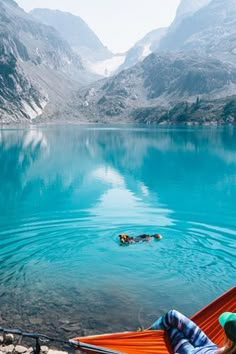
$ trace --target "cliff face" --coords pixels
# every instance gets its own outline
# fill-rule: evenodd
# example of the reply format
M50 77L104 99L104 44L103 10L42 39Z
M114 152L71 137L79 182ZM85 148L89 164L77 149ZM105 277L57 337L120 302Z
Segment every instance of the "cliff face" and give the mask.
M81 70L82 66L80 58L74 53L67 42L63 40L57 32L53 28L44 25L34 20L30 15L26 13L15 3L13 1L1 0L0 5L1 22L0 23L0 33L3 44L7 50L12 52L17 57L25 61L31 61L34 65L44 64L53 69L61 69L65 71L71 66Z
M41 89L32 83L28 77L24 73L18 64L16 59L13 54L5 53L2 47L0 46L0 122L21 121L26 121L34 118L41 113L47 102L47 97Z
M51 113L55 112L58 105L65 105L65 100L70 97L74 88L93 79L87 74L82 65L80 57L74 52L66 41L62 39L58 33L52 28L37 22L26 13L12 0L0 0L0 63L1 67L0 74L0 122L30 120L43 113L46 107L47 112Z
M0 122L21 121L26 121L34 118L39 114L41 114L43 109L47 102L47 95L42 89L32 82L28 76L24 72L22 68L18 63L18 60L29 60L29 55L24 45L10 31L11 20L8 15L6 8L8 6L14 9L18 9L17 5L12 1L8 1L0 4Z

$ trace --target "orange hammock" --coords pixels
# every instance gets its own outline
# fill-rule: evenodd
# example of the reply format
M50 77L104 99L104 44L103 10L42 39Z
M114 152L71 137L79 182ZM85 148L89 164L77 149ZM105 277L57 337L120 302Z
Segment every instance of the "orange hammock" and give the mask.
M110 353L114 352L118 353L135 354L166 354L171 353L170 345L164 331L160 330L143 330L145 331L125 332L90 336L75 338L72 340L81 342L81 350L86 353L109 353L110 348ZM213 342L222 347L224 340L224 332L218 322L218 318L221 313L227 311L232 312L236 312L236 287L234 287L225 293L202 309L193 316L191 318L194 322L198 324L201 328L209 337ZM88 348L83 347L83 343L88 343ZM105 348L109 350L106 352L101 349ZM96 352L96 346L98 349Z

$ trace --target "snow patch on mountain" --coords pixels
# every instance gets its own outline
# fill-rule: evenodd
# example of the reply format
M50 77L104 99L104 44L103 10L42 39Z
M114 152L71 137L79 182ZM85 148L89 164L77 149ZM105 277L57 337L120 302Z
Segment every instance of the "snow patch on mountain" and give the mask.
M107 77L111 76L117 69L119 67L124 63L126 57L125 54L120 54L122 55L116 55L108 59L100 61L93 63L91 62L86 64L87 69L96 74Z
M142 57L144 58L150 54L152 53L151 48L152 43L148 43L150 44L146 44L143 48L143 50Z

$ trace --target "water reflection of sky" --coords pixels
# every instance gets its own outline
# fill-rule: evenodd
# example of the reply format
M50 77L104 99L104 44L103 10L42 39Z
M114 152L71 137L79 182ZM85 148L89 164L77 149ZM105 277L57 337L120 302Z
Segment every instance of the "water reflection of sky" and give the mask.
M91 209L91 214L94 215L100 219L113 218L113 223L116 223L117 218L119 220L129 219L129 223L133 223L137 225L142 225L144 221L141 215L146 208L145 222L150 226L156 226L154 227L171 225L172 223L168 217L171 213L171 211L161 207L158 203L158 198L156 195L156 200L155 207L147 206L144 209L143 203L149 204L149 196L150 196L148 188L143 182L136 181L136 194L127 188L124 178L116 171L110 168L100 168L93 172L93 176L109 186L108 190L100 197L95 207Z

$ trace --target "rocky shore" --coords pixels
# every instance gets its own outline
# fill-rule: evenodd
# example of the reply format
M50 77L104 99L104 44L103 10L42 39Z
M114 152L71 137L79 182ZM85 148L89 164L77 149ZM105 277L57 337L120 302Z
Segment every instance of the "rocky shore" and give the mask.
M19 338L20 337L16 338L11 334L5 334L4 336L0 336L0 354L10 354L14 353L15 354L33 354L34 352L34 348L32 347L27 347L23 345L19 344ZM41 349L41 353L44 354L66 354L69 352L54 349L50 349L48 346L42 344Z

